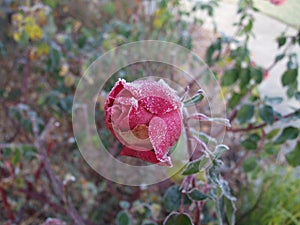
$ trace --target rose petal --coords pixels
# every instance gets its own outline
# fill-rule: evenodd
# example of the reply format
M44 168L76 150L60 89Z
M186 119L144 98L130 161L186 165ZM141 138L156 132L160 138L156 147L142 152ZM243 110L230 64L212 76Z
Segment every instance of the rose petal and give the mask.
M130 130L128 131L123 132L117 129L119 128L115 127L114 131L116 132L114 133L118 140L125 146L134 150L139 151L148 151L153 149L153 147L151 143L149 138L143 139L140 138L135 135L133 131Z
M122 90L124 90L124 84L127 82L124 80L119 80L114 86L109 94L109 95L105 103L104 110L105 108L106 118L106 125L115 136L115 134L112 125L111 117L113 112L112 111L112 107L114 103L115 99Z
M170 148L177 142L179 138L181 133L182 125L181 123L182 119L179 111L176 110L163 115L159 117L153 117L149 124L149 137L154 149L156 156L158 160L163 162L168 159L167 154Z
M126 83L126 81L122 79L120 79L120 80L116 82L116 83L110 92L108 96L108 98L105 104L104 109L106 110L113 105L115 99L122 90L124 90L124 86Z
M148 125L153 116L153 115L144 108L140 106L140 104L139 103L137 108L132 107L129 113L129 124L131 129L134 129L137 125L142 124Z
M124 88L130 91L134 97L138 100L146 97L153 96L159 97L166 100L167 101L171 104L173 110L176 109L180 108L182 104L179 98L173 89L170 88L168 84L166 84L163 80L157 81L142 80L138 80L131 83L126 83L124 84Z
M122 131L126 131L130 129L128 117L130 107L124 106L125 105L114 104L110 109L111 121L113 124L113 126L117 127Z
M169 160L162 162L157 159L155 154L153 150L147 151L136 151L132 149L125 147L124 147L121 152L120 154L123 156L128 156L138 158L144 161L159 165L164 166L172 167L172 163L171 160Z
M154 96L147 96L149 97L145 97L139 100L139 104L143 107L149 111L154 114L161 115L169 112L174 110L174 106L171 102L166 99L160 97Z

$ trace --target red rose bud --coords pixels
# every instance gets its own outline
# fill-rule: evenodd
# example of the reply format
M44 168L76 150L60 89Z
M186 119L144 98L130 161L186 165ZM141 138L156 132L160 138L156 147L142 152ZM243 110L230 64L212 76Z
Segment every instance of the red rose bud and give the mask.
M168 86L163 80L157 81L140 80L129 83L121 78L115 85L110 92L104 108L106 112L106 124L112 133L124 146L121 155L135 157L147 162L153 163L165 166L173 166L168 153L171 147L175 145L181 135L182 125L182 104L179 98L173 89Z

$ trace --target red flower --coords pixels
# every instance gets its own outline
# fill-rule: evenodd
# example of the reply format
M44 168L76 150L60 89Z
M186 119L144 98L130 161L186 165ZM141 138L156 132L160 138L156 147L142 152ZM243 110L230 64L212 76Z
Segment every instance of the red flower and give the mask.
M281 5L285 3L285 0L270 0L271 3L275 5Z
M179 98L174 91L163 81L153 81L141 80L128 83L121 78L115 85L111 91L105 104L106 118L106 124L112 133L124 146L121 155L135 157L151 163L158 163L159 165L172 166L171 158L167 155L170 149L178 140L181 134L182 126L182 111L181 113L182 104Z

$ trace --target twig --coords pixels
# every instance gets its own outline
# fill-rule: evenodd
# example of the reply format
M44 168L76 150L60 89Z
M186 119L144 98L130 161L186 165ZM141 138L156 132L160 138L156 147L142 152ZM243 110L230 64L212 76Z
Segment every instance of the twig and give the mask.
M261 130L262 134L261 137L262 135L260 143L256 151L257 152L261 151L263 149L265 140L266 138L266 134L263 128Z
M33 199L35 199L48 205L56 211L54 212L59 212L63 214L68 214L68 212L66 208L59 204L53 202L46 196L40 193L33 191L29 191L25 189L18 189L17 192L24 194L29 197ZM97 225L87 220L84 220L82 217L82 221L83 220L85 225Z
M184 204L185 194L183 193L181 193L181 198L180 209L180 213L183 214L184 212Z
M31 67L30 55L30 51L29 49L26 55L26 59L24 67L24 74L22 82L21 91L22 94L21 101L25 103L27 99L26 96L27 96L28 84L28 80L30 75Z
M202 202L199 202L197 200L196 205L195 225L201 225L201 214L202 208L204 204L202 204ZM192 179L192 184L193 188L196 188L197 186L195 176L193 180ZM204 203L204 200L203 202Z
M40 136L38 136L38 129L37 124L35 118L32 118L33 129L35 138L35 145L38 150L40 157L41 162L44 164L44 168L50 179L50 182L57 196L67 207L65 208L67 213L71 218L76 225L84 225L84 223L83 219L79 216L71 200L70 199L66 199L66 194L64 190L65 190L63 183L57 178L52 169L48 158L46 148L44 147L44 143L48 135L54 128L54 118L51 118Z
M268 125L265 121L264 123L262 123L258 125L249 124L247 127L243 128L232 128L228 127L225 129L229 132L237 133L238 132L245 132L253 130L260 129ZM281 121L279 120L283 118L285 119L293 116L297 113L299 113L300 109L297 110L291 113L287 114L281 118L277 117L274 120L274 122Z
M281 54L283 55L287 55L286 54L288 51L293 45L293 39L295 38L294 36L289 39L291 39L290 41L286 46ZM277 65L278 61L274 60L272 64L268 67L267 67L266 71L269 72L271 70Z
M185 111L183 117L183 123L186 135L187 145L187 147L190 161L192 159L192 155L193 153L191 140L192 136L190 132L190 131L189 127L187 123L187 114Z
M40 162L40 164L34 175L35 180L37 180L40 176L41 173L44 168L44 163L42 162ZM54 142L50 142L47 147L47 155L49 155L49 152L52 150Z
M252 85L247 92L240 100L237 104L232 110L228 116L228 119L231 124L232 122L236 117L238 112L238 110L239 108L242 103L246 100L249 95L251 95L252 90L257 86L256 84L254 85ZM219 136L220 134L223 130L223 128L221 128L216 132L216 136ZM230 127L226 127L227 132L228 131Z
M0 191L4 207L6 209L9 219L13 221L15 220L15 217L13 213L10 205L7 199L6 191L0 186Z

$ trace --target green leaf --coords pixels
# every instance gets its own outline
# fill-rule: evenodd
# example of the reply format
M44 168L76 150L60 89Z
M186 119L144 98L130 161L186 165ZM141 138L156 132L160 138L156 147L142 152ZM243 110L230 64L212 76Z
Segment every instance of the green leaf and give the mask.
M130 217L127 211L122 211L118 213L117 218L116 224L119 225L131 225L131 222Z
M22 155L21 150L19 148L15 148L13 153L12 160L12 164L15 165L19 163L21 159Z
M286 37L282 35L283 36L281 36L277 38L278 48L283 47L281 46L285 45L286 41Z
M221 157L223 153L229 150L229 147L225 145L221 144L217 146L216 145L215 151L213 153L215 157L216 158L217 158Z
M8 147L4 148L2 153L0 154L3 154L4 158L8 159L9 158L11 157L13 152L12 148Z
M218 58L214 59L213 57L215 53L216 52L221 51L222 46L221 39L222 38L219 38L207 48L206 54L205 58L206 56L206 61L208 65L210 65L216 60L218 60Z
M228 221L228 225L234 225L236 224L235 220L236 222L236 216L235 218L236 210L236 205L234 200L225 199L225 210L226 218Z
M281 79L282 84L283 86L287 86L294 83L295 82L296 82L298 71L298 69L290 69L286 71L285 71Z
M254 67L253 69L252 67L251 73L252 77L256 83L257 84L261 83L263 79L263 72L262 68L258 67Z
M52 8L55 8L56 7L58 3L54 0L44 0L44 4L48 5Z
M182 174L185 175L189 175L197 173L204 167L206 166L209 161L209 158L208 158L204 156L201 156L203 157L199 157L201 158L190 162L189 163L187 166L187 167L183 172Z
M246 159L243 164L243 168L245 172L249 172L255 169L257 165L257 161L256 157L251 157L247 159Z
M268 105L266 105L262 106L259 110L259 115L263 120L264 121L268 124L272 124L274 121L274 114L273 107L272 107Z
M287 63L287 68L290 70L294 69L298 69L298 64L299 66L298 61L298 57L296 53L292 53L288 55L289 59Z
M264 149L266 153L270 155L274 155L278 154L279 150L280 152L280 147L282 146L278 145L275 145L272 143L268 143L264 145Z
M108 3L103 4L101 8L102 11L107 13L111 15L113 15L115 12L115 6L112 2L108 2Z
M22 147L23 155L24 159L28 161L33 159L33 158L37 157L37 150L34 146L22 145Z
M122 209L128 209L130 207L130 203L127 201L120 201L120 203L119 204Z
M58 72L60 68L61 60L61 53L58 49L54 48L51 48L50 50L48 59L46 65L47 63L47 70L50 72Z
M246 33L248 33L252 30L253 26L253 21L251 18L248 23L244 28L243 31Z
M233 93L233 94L229 101L228 102L228 108L232 108L231 109L235 107L240 101L240 100L242 97L243 96L237 93Z
M241 69L240 74L240 83L241 87L246 87L249 83L251 78L250 71L248 68L244 68L246 69Z
M252 139L246 139L242 141L241 144L245 149L250 150L256 150L257 148L257 144L256 142L251 140Z
M204 99L205 95L204 91L200 89L201 90L198 90L196 94L190 99L186 101L183 103L185 107L186 107L198 104L199 103Z
M271 139L278 135L280 131L280 128L276 128L278 129L271 130L266 136L267 139Z
M274 144L282 144L288 140L293 140L297 138L299 134L299 129L291 126L285 128L284 129L277 139L274 142Z
M181 214L176 212L172 212L172 213L168 215L168 216L165 220L163 224L164 225L193 225L192 221L189 215L185 213Z
M243 105L240 109L237 114L237 118L240 123L243 124L247 122L253 117L254 113L254 106L250 104L247 104Z
M212 143L217 144L217 140L204 132L198 131L191 129L192 133L199 138L204 142L207 143L211 142Z
M72 40L68 37L66 39L65 37L64 43L64 47L67 49L65 50L71 51L72 49L72 44L73 46Z
M291 84L288 86L287 95L289 98L292 98L297 90L297 81L295 81L295 82Z
M300 141L298 141L295 147L292 151L287 154L286 155L287 162L292 166L295 167L300 165Z
M179 209L181 203L182 193L179 186L178 185L174 185L170 187L169 187L165 194L163 198L163 204L165 209L169 212ZM187 205L191 204L191 202L189 198L185 195L184 198L184 204Z
M237 69L230 69L225 71L221 81L221 85L224 86L229 86L235 83L237 80L239 76L239 75L236 70Z
M271 104L278 104L282 103L283 99L282 97L270 97L266 96L264 100L267 102L269 102Z
M208 195L205 194L196 189L193 189L192 191L188 193L188 195L191 199L196 201L200 201L204 200L208 198Z
M276 63L282 60L285 56L285 54L281 54L277 55L275 59L275 63Z
M246 139L241 142L241 144L245 149L250 150L256 150L257 148L257 144L260 139L260 136L258 134L254 133L255 134L250 134Z

